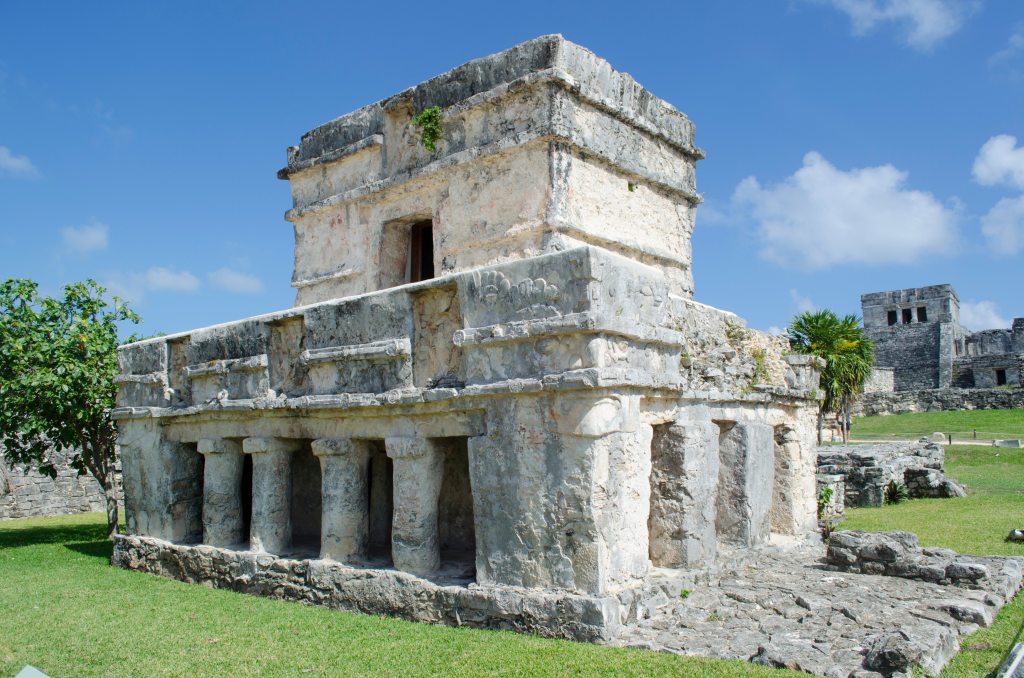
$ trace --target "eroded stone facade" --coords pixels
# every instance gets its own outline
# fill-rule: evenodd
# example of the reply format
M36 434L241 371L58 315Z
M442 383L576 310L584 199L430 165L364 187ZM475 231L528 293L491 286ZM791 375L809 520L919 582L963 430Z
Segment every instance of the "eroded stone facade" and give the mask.
M1024 318L1015 318L1010 328L971 332L960 324L959 299L951 284L865 294L861 296L861 303L866 333L875 343L875 367L893 371L892 376L875 373L866 392L903 391L949 388L965 389L1021 386L1024 382Z
M294 203L296 308L122 347L118 410L128 534L117 541L115 563L242 590L425 620L515 628L574 638L607 639L636 613L635 597L656 569L695 570L712 567L719 556L765 544L772 533L803 536L816 529L814 422L819 363L786 353L785 341L747 330L739 317L692 300L690 240L697 203L693 126L685 116L591 53L553 35L468 64L376 104L344 116L305 134L279 175L291 182ZM442 108L442 135L433 154L424 149L412 117L432 105ZM274 587L300 581L292 594Z

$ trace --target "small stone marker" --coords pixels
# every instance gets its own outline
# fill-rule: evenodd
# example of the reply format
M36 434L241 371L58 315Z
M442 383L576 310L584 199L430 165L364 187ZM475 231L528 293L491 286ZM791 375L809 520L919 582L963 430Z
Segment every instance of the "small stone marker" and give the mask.
M48 676L32 666L26 665L16 676L15 678L48 678Z

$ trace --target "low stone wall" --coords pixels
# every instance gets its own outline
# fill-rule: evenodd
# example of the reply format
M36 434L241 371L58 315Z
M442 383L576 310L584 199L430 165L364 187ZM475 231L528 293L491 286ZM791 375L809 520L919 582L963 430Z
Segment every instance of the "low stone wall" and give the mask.
M906 391L865 393L853 407L852 414L859 416L869 416L931 411L1024 408L1024 388L962 389L949 388Z
M52 455L56 462L57 477L53 479L34 471L26 472L21 468L11 469L0 451L0 520L37 516L49 516L101 511L105 511L105 501L102 489L97 481L90 475L81 476L67 465L67 456L56 452Z
M1024 569L1024 557L981 557L960 555L950 549L934 548L920 548L917 536L908 532L867 533L858 531L834 532L830 537L826 557L828 568L849 572L893 576L951 586L982 590L1000 597L1003 602L1010 600L1020 588ZM982 607L952 613L958 618L968 618L975 623L986 625L992 622L995 614L986 615Z
M446 585L395 570L354 568L329 560L295 560L206 546L186 546L148 537L117 535L111 564L192 583L200 583L244 593L319 605L340 610L401 617L420 622L510 630L582 641L603 641L612 637L619 628L620 606L616 597L591 597L502 586Z
M853 507L883 506L885 498L885 491L890 482L905 485L910 498L940 498L965 496L964 488L944 476L944 448L935 442L920 441L911 443L891 443L842 447L826 446L818 448L817 465L819 487L835 485L834 475L843 477L844 506ZM832 511L838 514L843 513L840 507Z

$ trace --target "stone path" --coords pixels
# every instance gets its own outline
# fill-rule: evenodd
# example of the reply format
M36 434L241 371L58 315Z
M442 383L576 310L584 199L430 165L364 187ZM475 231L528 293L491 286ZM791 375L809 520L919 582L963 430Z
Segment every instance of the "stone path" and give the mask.
M694 584L680 595L681 582L666 571L640 604L642 620L627 626L615 644L682 654L745 660L833 677L904 676L918 663L929 675L936 674L959 650L959 637L989 624L1021 584L1021 558L988 558L989 568L1002 574L971 588L936 584L888 576L829 571L824 564L824 546L767 547L745 563L726 568L703 584Z

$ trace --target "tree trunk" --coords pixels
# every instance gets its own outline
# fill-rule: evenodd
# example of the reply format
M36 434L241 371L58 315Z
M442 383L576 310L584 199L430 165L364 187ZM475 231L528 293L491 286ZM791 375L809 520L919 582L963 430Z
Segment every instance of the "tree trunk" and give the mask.
M119 506L117 488L114 475L112 470L101 483L103 487L106 503L107 524L108 530L107 538L112 540L118 531L119 517Z

